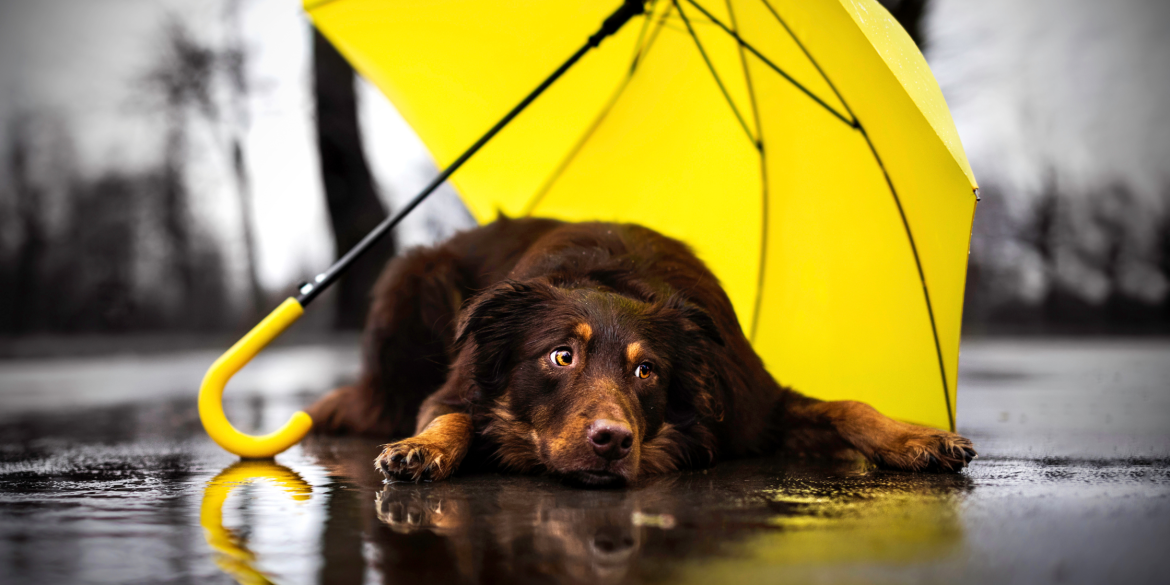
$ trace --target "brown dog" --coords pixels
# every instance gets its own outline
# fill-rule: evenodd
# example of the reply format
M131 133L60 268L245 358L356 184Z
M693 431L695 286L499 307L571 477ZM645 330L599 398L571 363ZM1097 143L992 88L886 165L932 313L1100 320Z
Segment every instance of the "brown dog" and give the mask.
M413 430L415 436L388 445L374 463L388 478L440 480L461 467L490 465L521 472L548 472L583 485L621 485L643 474L712 465L717 459L775 452L858 454L883 467L907 470L958 471L976 455L968 440L955 434L893 421L862 402L820 402L780 386L768 373L741 330L730 301L714 276L685 245L641 226L598 223L568 224L547 219L502 220L458 235L438 247L414 250L390 262L375 288L364 340L364 372L358 384L336 390L309 409L317 430L399 437Z

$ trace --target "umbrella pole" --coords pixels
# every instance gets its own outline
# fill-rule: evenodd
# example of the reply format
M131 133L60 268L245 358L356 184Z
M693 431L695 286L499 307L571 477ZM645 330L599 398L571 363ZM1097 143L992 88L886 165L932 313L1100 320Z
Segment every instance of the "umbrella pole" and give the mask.
M270 458L299 442L311 428L313 422L307 413L299 410L278 430L264 436L253 436L240 432L227 419L222 406L222 395L226 384L234 374L302 315L305 307L339 278L344 271L425 199L590 50L598 46L604 39L620 30L630 19L644 13L644 0L624 0L623 4L605 20L599 30L588 38L584 45L579 49L393 216L384 220L343 256L326 270L298 287L298 295L287 299L259 324L213 363L204 378L199 392L198 407L201 420L210 437L224 449L244 458Z

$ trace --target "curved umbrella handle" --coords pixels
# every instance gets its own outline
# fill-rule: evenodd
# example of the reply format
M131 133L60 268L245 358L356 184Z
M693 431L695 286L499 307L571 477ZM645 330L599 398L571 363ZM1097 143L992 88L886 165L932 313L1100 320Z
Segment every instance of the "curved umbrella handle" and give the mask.
M296 299L290 297L213 363L204 378L199 392L198 405L199 415L205 429L212 439L224 449L241 457L252 459L270 458L300 441L311 428L312 420L306 412L298 411L279 429L263 436L253 436L240 432L228 420L223 410L222 401L223 391L229 379L275 338L303 314L303 307Z

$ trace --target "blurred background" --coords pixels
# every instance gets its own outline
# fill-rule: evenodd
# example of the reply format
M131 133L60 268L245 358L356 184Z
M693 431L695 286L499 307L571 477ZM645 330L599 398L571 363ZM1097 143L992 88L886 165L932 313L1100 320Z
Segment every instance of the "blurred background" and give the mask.
M386 99L353 71L312 27L295 0L42 0L0 3L0 356L107 350L125 343L150 348L219 343L242 332L417 192L437 172L424 147ZM971 246L964 329L966 334L1164 334L1170 331L1170 115L1164 105L1170 98L1169 3L1160 0L1060 1L882 0L923 49L948 102L982 191ZM414 212L396 234L330 292L329 306L307 313L301 335L360 329L366 294L385 259L401 249L442 239L474 223L452 190L446 189Z

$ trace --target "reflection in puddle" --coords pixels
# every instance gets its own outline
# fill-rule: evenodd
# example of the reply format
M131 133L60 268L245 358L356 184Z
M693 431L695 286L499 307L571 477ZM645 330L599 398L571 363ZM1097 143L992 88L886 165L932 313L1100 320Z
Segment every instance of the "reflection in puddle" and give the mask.
M370 533L379 571L387 582L412 574L469 582L560 581L607 584L640 581L721 579L746 570L761 578L797 573L803 568L938 560L954 554L963 541L957 506L971 485L966 476L923 476L756 461L725 465L709 474L695 473L656 479L626 490L591 491L568 488L541 479L463 478L436 484L389 484L376 494L373 511L383 529Z
M949 558L961 551L964 538L959 504L972 487L965 476L946 477L875 473L839 478L793 473L776 488L761 490L760 494L772 514L765 520L769 529L757 531L725 551L733 554L685 565L686 580L695 582L735 575L740 578L777 578L804 580L819 574L824 579L827 567L847 575L851 567L933 562Z
M444 485L390 484L376 495L375 515L395 535L424 536L407 542L421 543L431 541L432 536L442 537L442 546L428 546L434 565L451 565L462 581L479 581L552 578L574 582L617 583L624 580L641 547L644 528L635 523L645 492L582 492L534 481L531 485L509 482L499 486L450 484ZM399 537L381 540L384 549L404 543ZM383 566L384 571L401 574L402 566ZM390 551L383 551L383 560L397 556Z
M312 488L299 474L289 468L271 461L240 461L228 467L207 483L200 508L200 524L204 529L207 543L214 552L215 565L243 585L270 583L269 577L256 568L256 555L249 549L247 537L238 530L225 527L223 521L224 505L230 493L236 488L260 481L276 486L298 503L310 500Z
M342 441L306 445L306 454L318 464L303 466L308 477L274 462L247 461L231 465L206 484L199 516L216 567L239 583L298 582L558 582L612 584L637 582L788 579L853 580L859 568L933 562L955 557L963 547L963 531L958 509L972 486L968 476L940 476L879 472L846 464L772 460L739 461L723 464L714 470L647 479L626 490L585 490L568 487L547 478L485 474L457 477L445 482L384 484L369 462L377 446ZM313 488L324 480L326 488L314 496ZM289 570L297 561L310 563L299 570Z

